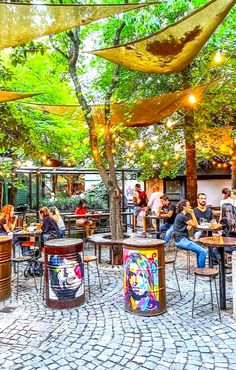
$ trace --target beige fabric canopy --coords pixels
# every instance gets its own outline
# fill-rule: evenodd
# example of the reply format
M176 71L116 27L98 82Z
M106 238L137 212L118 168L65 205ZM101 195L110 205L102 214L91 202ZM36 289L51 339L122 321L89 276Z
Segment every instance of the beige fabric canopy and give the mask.
M153 3L133 4L111 4L107 5L103 4L95 5L82 5L76 4L72 5L40 4L18 3L0 3L0 48L6 48L22 44L32 40L43 36L50 35L78 27L97 20L108 17L115 14L128 11L152 4Z
M20 99L24 99L25 98L34 96L39 94L18 93L18 92L0 91L0 103L3 103Z
M181 20L166 28L147 37L118 46L87 52L102 57L125 67L136 70L145 72L168 73L179 72L189 65L196 56L212 34L226 16L235 3L235 0L213 0L208 3Z
M111 124L116 125L123 124L128 127L137 126L147 126L158 123L162 120L168 117L178 110L182 108L190 109L192 106L189 102L188 98L190 93L193 94L198 103L203 94L207 89L216 85L220 80L216 80L208 84L203 85L177 92L167 94L152 98L140 100L132 104L124 103L120 103L111 105ZM81 107L78 105L50 105L26 103L26 105L32 108L36 108L48 113L50 113L61 116L68 116L81 121L85 121ZM105 124L104 106L91 106L92 115L97 124Z

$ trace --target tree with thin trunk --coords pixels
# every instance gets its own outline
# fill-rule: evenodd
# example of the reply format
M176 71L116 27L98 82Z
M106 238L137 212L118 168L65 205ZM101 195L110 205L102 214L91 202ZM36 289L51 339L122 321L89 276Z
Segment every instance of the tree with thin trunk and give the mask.
M98 135L94 119L91 113L91 109L82 90L82 88L77 71L77 66L79 62L80 52L80 46L81 42L80 37L80 29L74 29L76 30L67 32L69 43L66 53L54 43L53 37L50 38L53 48L63 56L67 60L68 66L68 70L74 86L76 96L81 107L87 124L89 129L90 141L90 145L93 157L99 173L108 193L110 210L110 223L111 235L113 239L123 239L120 198L121 196L116 174L116 169L113 150L113 146L111 124L110 115L111 117L111 100L117 85L119 76L120 68L119 66L115 66L110 85L105 96L105 124L104 139L105 155L101 155ZM120 40L120 36L122 31L125 26L125 22L122 21L116 31L113 44L118 45ZM107 169L106 162L108 166Z

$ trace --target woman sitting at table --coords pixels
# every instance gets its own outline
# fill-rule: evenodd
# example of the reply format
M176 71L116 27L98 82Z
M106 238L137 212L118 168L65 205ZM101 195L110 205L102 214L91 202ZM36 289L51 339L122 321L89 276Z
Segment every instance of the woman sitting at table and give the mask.
M227 237L232 237L236 238L236 209L233 205L229 203L225 203L222 207L222 219L221 217L220 223L222 226L222 236ZM213 263L217 265L219 258L220 260L220 256L218 248L213 248ZM224 250L227 253L232 253L236 248L234 247L225 247Z
M175 219L174 226L174 233L175 245L178 247L195 252L197 255L197 268L205 268L206 251L198 244L189 238L188 228L197 227L198 225L193 209L192 209L189 201L183 198L177 205L177 211L178 213Z
M39 216L42 221L43 221L42 228L42 245L48 240L55 239L59 238L60 234L57 222L54 220L48 208L46 207L42 207L39 211Z
M60 238L64 238L65 237L65 233L66 229L64 222L60 214L58 208L54 206L55 207L50 207L50 211L53 218L56 221L59 228L60 236Z
M5 205L2 209L1 213L0 214L0 235L4 235L11 234L14 230L15 229L18 217L15 215L14 214L14 206L10 205Z
M81 200L78 205L78 206L75 211L75 215L80 216L76 221L76 226L79 227L84 227L86 236L88 236L90 233L90 227L96 226L95 225L95 224L92 220L85 217L81 217L84 215L85 216L87 212L87 204L86 200ZM94 234L94 228L91 229L91 234Z

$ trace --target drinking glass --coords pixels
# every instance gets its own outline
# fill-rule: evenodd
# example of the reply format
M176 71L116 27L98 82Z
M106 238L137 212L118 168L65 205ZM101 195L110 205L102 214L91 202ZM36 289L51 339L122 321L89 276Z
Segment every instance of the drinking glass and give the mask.
M23 224L23 232L27 232L27 224Z
M40 223L36 223L36 228L38 232L40 232L42 227L42 224Z

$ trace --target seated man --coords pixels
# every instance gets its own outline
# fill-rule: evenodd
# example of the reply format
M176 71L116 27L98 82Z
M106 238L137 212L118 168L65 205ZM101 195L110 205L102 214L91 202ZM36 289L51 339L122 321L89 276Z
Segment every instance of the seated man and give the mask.
M208 224L211 220L213 216L213 213L211 209L207 207L206 206L206 194L204 193L199 193L197 196L197 204L198 204L196 208L194 208L194 213L196 217L198 224L201 224L201 219L207 220ZM198 239L204 235L204 231L197 231L194 235L195 238Z
M170 238L173 231L173 226L176 215L176 209L175 205L171 203L168 196L164 194L160 196L161 207L160 205L158 212L159 217L163 219L164 220L164 224L160 227L160 232L166 232L164 239L166 244L168 242Z

